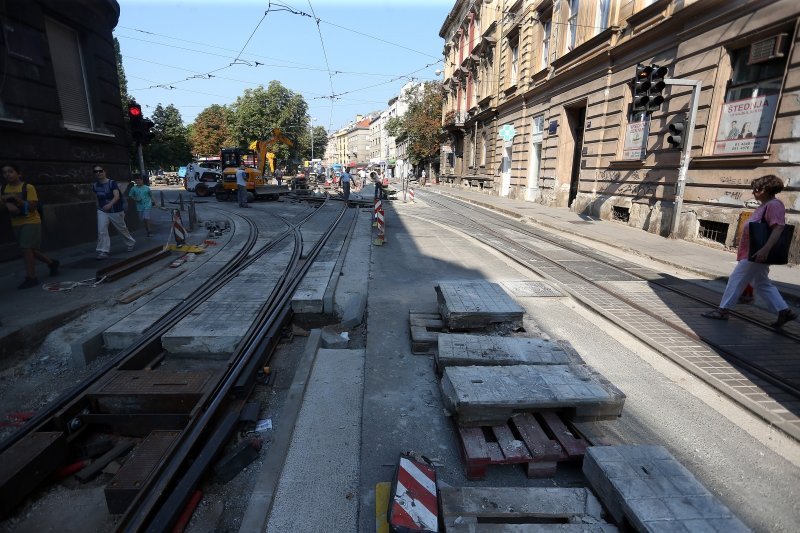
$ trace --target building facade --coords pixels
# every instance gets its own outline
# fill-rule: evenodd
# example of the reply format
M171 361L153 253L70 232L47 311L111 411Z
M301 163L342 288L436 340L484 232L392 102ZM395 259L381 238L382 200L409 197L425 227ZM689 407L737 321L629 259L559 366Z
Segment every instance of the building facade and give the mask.
M785 203L791 223L800 215L800 50L797 45L800 4L786 0L494 0L460 0L453 6L440 31L445 47L443 124L446 134L441 156L442 179L458 185L483 188L487 193L560 206L650 231L719 246L735 247L742 222L755 206L749 186L752 178L776 173L788 187L779 197ZM634 82L638 65L665 67L663 102L641 113L634 104ZM795 235L793 263L800 259L800 236ZM681 126L688 150L676 145Z
M19 164L24 180L36 186L43 206L43 244L46 249L58 248L94 239L96 235L94 196L90 186L93 181L92 167L101 163L116 180L130 180L129 159L129 138L124 121L112 32L117 23L120 9L116 0L8 0L0 4L2 72L4 83L0 83L0 160ZM3 210L0 214L0 257L6 258L16 253L7 213Z

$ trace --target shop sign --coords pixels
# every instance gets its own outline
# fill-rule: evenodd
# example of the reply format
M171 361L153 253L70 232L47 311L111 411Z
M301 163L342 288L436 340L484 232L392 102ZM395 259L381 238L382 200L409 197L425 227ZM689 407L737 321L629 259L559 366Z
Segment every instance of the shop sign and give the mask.
M777 94L723 103L714 148L714 154L726 154L759 153L766 151L769 136L776 111L778 99Z
M647 140L649 132L649 117L645 117L641 121L629 123L626 128L623 150L623 160L643 160L646 156Z

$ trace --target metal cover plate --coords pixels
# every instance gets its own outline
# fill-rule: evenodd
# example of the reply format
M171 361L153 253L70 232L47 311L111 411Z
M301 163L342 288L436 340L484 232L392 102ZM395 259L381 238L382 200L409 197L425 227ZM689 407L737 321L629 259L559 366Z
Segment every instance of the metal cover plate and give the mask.
M560 297L565 295L561 291L546 281L506 281L502 283L513 295L523 297Z

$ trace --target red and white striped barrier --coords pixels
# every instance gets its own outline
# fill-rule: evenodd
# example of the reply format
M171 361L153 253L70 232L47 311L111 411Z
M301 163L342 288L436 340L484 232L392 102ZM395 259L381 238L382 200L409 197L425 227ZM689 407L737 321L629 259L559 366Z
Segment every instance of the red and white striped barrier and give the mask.
M414 197L415 195L414 190L413 188L409 188L409 192L410 200L413 204L414 200L415 202Z
M377 213L376 223L377 225L377 234L376 238L373 242L373 244L378 245L383 245L385 242L385 227L384 212L382 206Z
M174 208L173 213L173 224L172 231L174 235L177 245L182 245L185 243L187 232L183 226L180 211Z
M399 461L392 489L389 513L389 525L392 532L422 532L431 533L439 531L438 503L437 497L436 474L435 469L431 466L417 461L406 455L401 455Z
M382 203L380 198L378 197L379 198L375 198L374 210L373 215L373 226L377 226L377 224L378 212L382 210Z

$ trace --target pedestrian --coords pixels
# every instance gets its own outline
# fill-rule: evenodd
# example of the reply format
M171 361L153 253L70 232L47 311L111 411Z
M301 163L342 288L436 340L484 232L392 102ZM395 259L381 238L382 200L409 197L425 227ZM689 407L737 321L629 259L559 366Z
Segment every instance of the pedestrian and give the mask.
M345 168L342 173L341 180L343 192L344 201L348 203L350 192L351 176Z
M111 223L123 237L127 245L127 251L133 251L135 244L135 240L131 235L125 223L125 203L118 185L114 180L109 179L103 167L95 165L93 172L96 179L93 188L97 198L97 218L98 238L96 250L98 259L104 259L109 257L111 240L108 231L108 227Z
M0 191L4 205L9 213L15 239L22 253L25 271L25 280L16 288L25 289L37 286L39 282L36 274L35 261L38 260L48 265L51 276L57 276L59 269L59 261L48 257L40 251L41 241L41 218L38 211L38 196L34 186L22 181L20 171L16 164L7 163L2 166L2 172L5 183Z
M283 176L283 171L279 168L277 169L276 169L274 173L274 177L278 186L282 186Z
M152 237L152 230L150 213L154 202L150 188L145 185L141 176L136 176L134 180L134 186L129 189L127 193L128 197L135 201L137 210L139 214L140 220L142 220L146 230L147 237Z
M359 181L359 187L362 188L366 185L366 178L367 174L366 170L362 168L358 171Z
M246 208L250 207L247 203L247 187L248 177L246 172L244 163L241 163L236 171L237 195L239 207Z
M769 278L769 265L765 263L770 251L779 238L785 224L785 208L782 202L774 197L784 188L783 182L776 175L766 175L751 181L754 198L762 204L754 211L749 220L751 222L766 222L772 230L765 244L751 256L749 256L750 241L749 224L745 224L737 253L737 264L730 276L720 303L717 309L703 313L703 317L719 320L728 320L731 308L735 306L747 285L751 284L756 293L764 300L771 311L777 313L777 320L771 326L779 330L786 322L797 319L797 314L791 310Z
M426 179L426 171L423 169L421 172L421 181L420 185L423 186L425 185Z
M374 188L374 199L376 200L382 197L382 180L379 173L373 172L372 171L371 176L373 180Z

